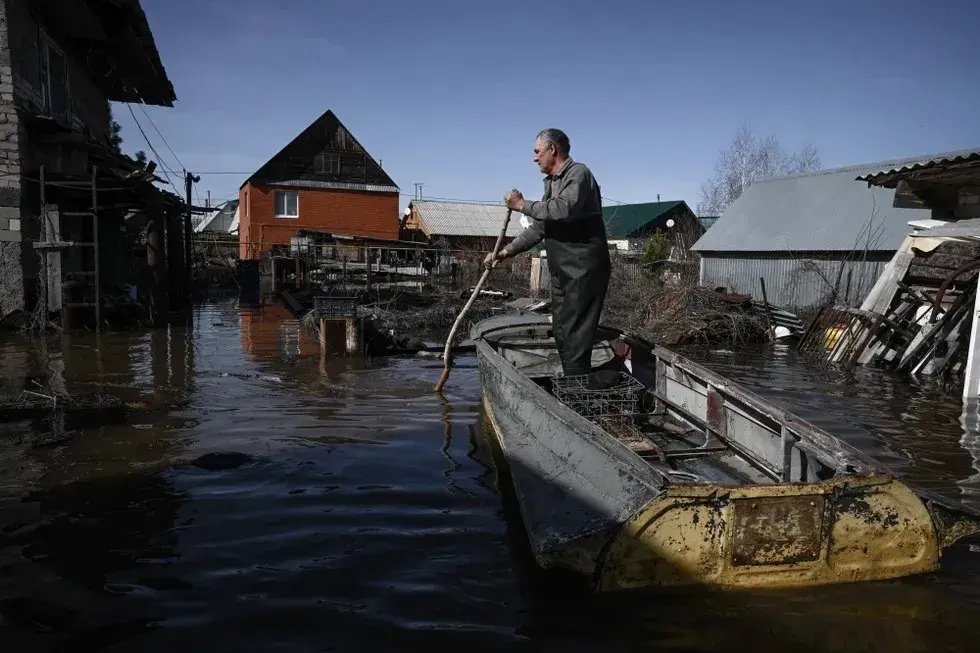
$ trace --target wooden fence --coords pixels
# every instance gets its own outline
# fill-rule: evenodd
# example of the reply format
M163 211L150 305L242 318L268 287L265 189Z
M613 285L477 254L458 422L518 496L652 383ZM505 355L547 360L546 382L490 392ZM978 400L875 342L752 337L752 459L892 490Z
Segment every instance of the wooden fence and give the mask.
M484 271L483 262L489 251L410 248L366 247L349 252L336 248L311 247L308 251L288 255L279 251L262 269L273 267L277 273L276 284L295 285L295 271L300 273L302 284L354 287L395 285L414 288L424 292L443 291L464 292L474 287ZM499 263L488 279L485 289L509 292L516 296L547 297L550 293L550 276L546 257L537 259L528 253ZM634 255L627 255L612 251L614 272L619 283L639 281L645 273L640 259Z

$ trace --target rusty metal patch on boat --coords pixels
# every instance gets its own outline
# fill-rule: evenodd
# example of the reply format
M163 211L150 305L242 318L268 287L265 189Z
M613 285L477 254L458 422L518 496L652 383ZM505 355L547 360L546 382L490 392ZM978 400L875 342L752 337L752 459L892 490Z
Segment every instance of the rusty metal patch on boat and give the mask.
M732 538L732 564L737 566L750 565L780 565L814 561L820 558L822 547L824 497L820 495L755 498L734 501L734 526Z

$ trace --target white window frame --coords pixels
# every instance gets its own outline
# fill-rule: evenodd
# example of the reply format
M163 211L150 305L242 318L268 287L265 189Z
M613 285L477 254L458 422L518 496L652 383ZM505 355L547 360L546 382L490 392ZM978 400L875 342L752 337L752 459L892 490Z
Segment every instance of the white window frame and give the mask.
M65 103L66 114L70 115L71 111L70 76L68 66L68 58L64 52L44 30L39 28L38 48L39 66L39 75L41 86L42 108L49 113L52 109L51 104L51 77L50 64L52 52L64 60Z
M274 203L274 217L284 219L298 219L299 215L299 201L298 192L293 190L276 190L273 197ZM288 212L288 196L291 195L295 196L296 211L295 214L291 215L287 213L280 214L278 210L278 196L280 195L286 196L287 200L284 200L284 207Z
M327 153L320 153L315 156L314 165L316 174L340 174L341 170L341 158L339 154Z

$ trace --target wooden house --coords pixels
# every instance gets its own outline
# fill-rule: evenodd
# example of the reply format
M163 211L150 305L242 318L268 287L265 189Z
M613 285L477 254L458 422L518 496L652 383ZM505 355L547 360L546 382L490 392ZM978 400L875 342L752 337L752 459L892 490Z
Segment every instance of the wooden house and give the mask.
M434 247L461 252L488 252L492 250L502 227L507 209L503 204L426 200L415 200L409 203L401 222L401 238L406 241L425 242ZM513 211L503 245L510 241L524 228L520 218L529 219Z
M148 181L153 176L140 164L122 154L113 136L112 102L172 107L177 95L163 65L148 21L139 0L47 0L6 0L0 3L0 319L14 312L40 312L50 318L60 312L64 321L70 312L93 325L105 323L100 316L103 293L119 293L120 288L144 283L158 290L165 275L162 256L157 256L152 273L139 274L134 243L128 242L126 215L131 209L152 213L161 230L163 208L173 209L175 196L164 196ZM158 295L154 306L165 306L166 298Z

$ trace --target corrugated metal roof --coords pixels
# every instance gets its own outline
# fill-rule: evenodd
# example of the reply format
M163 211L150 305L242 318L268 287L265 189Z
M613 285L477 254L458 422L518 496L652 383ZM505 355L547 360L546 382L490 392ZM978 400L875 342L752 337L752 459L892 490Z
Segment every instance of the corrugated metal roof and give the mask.
M488 204L427 200L415 200L410 203L416 210L428 233L433 236L474 236L495 237L499 235L507 210L504 204ZM515 238L524 227L521 222L522 214L513 211L506 235Z
M695 244L692 250L725 252L744 251L845 251L864 248L888 252L897 249L910 231L908 221L930 217L929 210L893 208L894 190L866 185L856 181L856 177L923 159L919 158L852 166L757 181L750 185ZM869 231L873 242L867 247Z
M856 179L860 181L867 181L882 175L888 175L901 172L908 172L936 166L980 160L980 148L971 149L931 155L900 163L896 165L886 166L860 175Z
M220 204L217 209L201 217L193 226L194 231L198 233L207 231L231 233L233 226L237 226L239 200L236 199Z
M330 182L324 181L295 179L264 183L269 187L288 188L310 188L340 190L353 190L373 192L379 192L398 193L400 189L396 186L377 185L371 184L339 182Z

